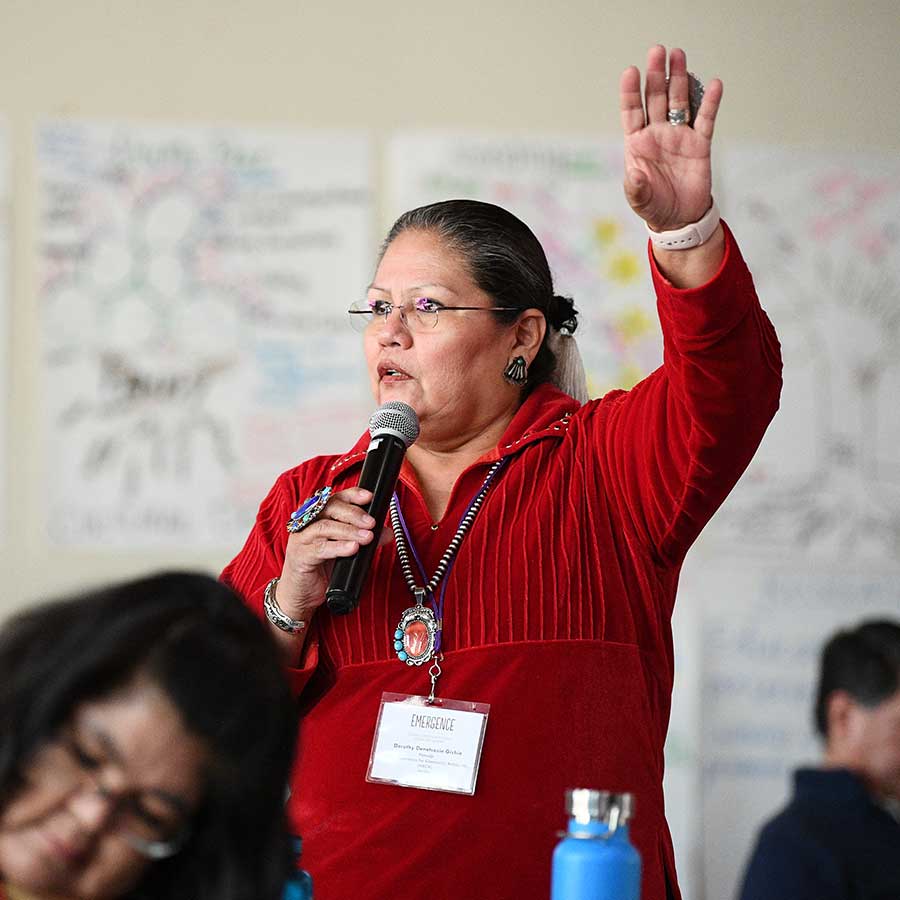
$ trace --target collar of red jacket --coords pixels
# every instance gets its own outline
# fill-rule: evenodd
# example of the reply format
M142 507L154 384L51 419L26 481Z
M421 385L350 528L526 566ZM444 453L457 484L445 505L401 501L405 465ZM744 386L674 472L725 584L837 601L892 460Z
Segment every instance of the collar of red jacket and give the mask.
M534 442L548 439L561 440L569 426L571 417L579 407L578 402L551 384L546 383L538 386L531 392L517 412L495 449L478 460L476 464L491 463L503 457L512 455ZM331 468L334 478L360 463L364 458L371 438L367 431L359 439L350 451L337 459Z

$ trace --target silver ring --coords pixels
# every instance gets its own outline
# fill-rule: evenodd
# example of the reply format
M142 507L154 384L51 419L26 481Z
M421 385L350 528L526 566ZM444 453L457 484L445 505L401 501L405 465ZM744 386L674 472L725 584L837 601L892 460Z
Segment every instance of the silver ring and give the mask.
M286 526L288 533L296 533L302 530L315 521L324 510L332 494L332 487L326 486L317 491L302 504L297 510L293 512Z
M678 109L670 108L667 113L667 120L669 124L674 126L679 125L684 125L688 124L688 111L683 109Z

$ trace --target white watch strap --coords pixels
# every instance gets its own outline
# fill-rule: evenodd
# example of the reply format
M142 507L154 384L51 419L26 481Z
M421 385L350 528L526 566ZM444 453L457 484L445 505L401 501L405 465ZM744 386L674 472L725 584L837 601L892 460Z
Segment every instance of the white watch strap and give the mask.
M657 247L668 250L677 250L688 249L699 246L708 241L716 229L720 221L720 214L714 199L712 204L704 216L698 221L679 229L660 232L653 231L647 224L646 228L652 244Z

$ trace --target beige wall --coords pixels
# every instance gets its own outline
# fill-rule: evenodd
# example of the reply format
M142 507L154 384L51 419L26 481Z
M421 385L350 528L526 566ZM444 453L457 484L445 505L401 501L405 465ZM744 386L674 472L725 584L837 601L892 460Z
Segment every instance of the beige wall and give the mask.
M1 359L12 387L7 434L7 538L0 548L3 583L0 612L34 598L79 584L167 564L196 565L217 569L237 547L202 556L174 553L134 555L65 552L48 545L43 535L42 442L39 389L40 356L33 256L35 204L32 140L34 122L43 117L77 116L182 122L281 123L288 125L366 127L381 138L397 126L485 127L538 132L617 132L616 88L619 72L632 61L642 65L646 46L657 40L687 48L691 68L704 76L721 75L727 88L718 131L720 141L761 140L858 148L900 149L896 110L900 89L900 14L895 0L876 2L699 2L543 3L490 0L301 3L284 0L97 1L0 0L0 112L10 124L13 143L10 342Z

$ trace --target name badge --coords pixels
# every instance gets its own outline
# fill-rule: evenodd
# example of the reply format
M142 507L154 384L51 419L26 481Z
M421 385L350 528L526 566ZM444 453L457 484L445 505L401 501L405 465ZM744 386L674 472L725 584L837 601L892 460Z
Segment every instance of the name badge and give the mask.
M486 724L490 708L489 704L436 698L430 705L426 697L385 692L382 697L366 780L406 787L474 795Z

